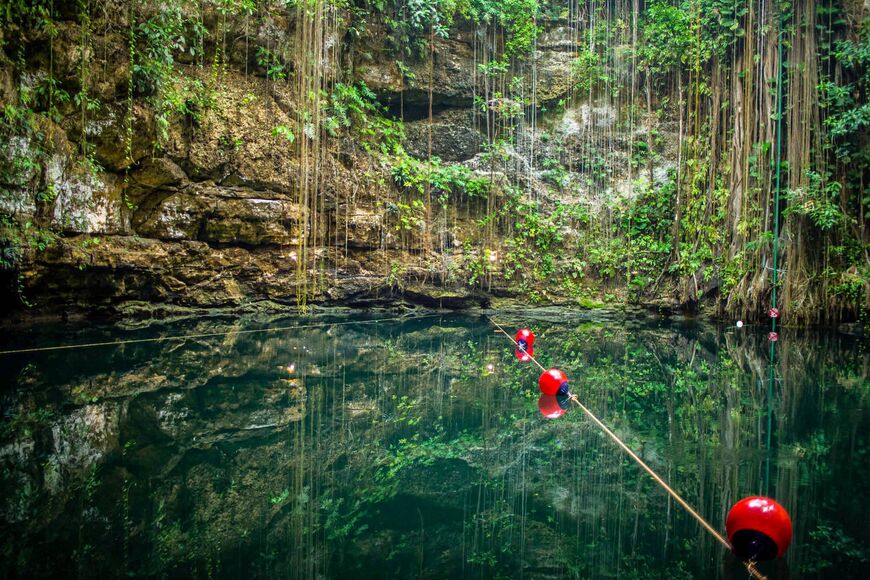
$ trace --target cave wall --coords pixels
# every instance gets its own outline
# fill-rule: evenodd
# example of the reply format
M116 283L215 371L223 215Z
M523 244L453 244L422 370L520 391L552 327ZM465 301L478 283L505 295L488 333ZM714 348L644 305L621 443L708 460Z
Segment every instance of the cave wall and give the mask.
M55 119L40 118L44 158L24 182L48 185L57 197L41 202L32 187L5 186L0 208L20 223L33 222L60 234L44 251L27 245L17 268L3 270L6 311L12 313L34 308L44 313L97 312L110 314L188 308L295 305L300 301L354 304L382 303L400 297L429 305L457 307L488 303L490 296L518 295L517 284L505 279L500 262L484 263L485 274L471 279L470 266L502 254L513 225L511 216L502 216L486 229L478 224L504 202L503 185L522 182L530 199L600 207L613 194L631 196L633 175L628 168L631 136L619 124L620 112L607 105L562 105L518 124L504 163L496 170L484 160L487 127L474 102L480 82L473 25L459 18L446 39L434 38L429 79L429 58L407 58L408 73L401 72L388 45L383 23L371 22L365 35L352 40L341 27L322 39L323 45L341 43L337 61L324 73L330 82L365 82L388 112L404 118L404 147L413 158L426 159L430 153L448 164L461 164L492 184L488 200L452 194L440 204L429 200L426 216L408 228L400 223L406 195L396 186L389 170L352 131L322 138L316 203L300 200L300 146L271 131L276 126L296 127L302 108L291 69L283 82L270 79L254 54L269 46L291 62L297 23L293 11L273 7L253 26L239 18L221 22L219 14L206 9L201 20L208 31L223 26L227 45L206 44L199 60L178 50L173 67L182 76L212 87L211 104L192 115L173 115L159 148L155 104L137 90L128 101L130 62L127 36L131 14L139 24L151 15L146 8L119 2L94 9L88 28L88 92L101 106L84 114L73 102L62 103ZM3 103L17 104L22 86L36 87L49 71L70 94L81 87L82 19L75 11L55 13L58 31L52 38L37 29L13 30L25 42L18 52L7 43L2 75ZM537 103L555 103L569 94L573 39L564 22L546 21L534 57L519 67L535 66ZM579 160L598 148L613 155L606 184L588 179ZM543 160L559 157L573 192L549 182ZM675 155L663 150L652 178L664 182ZM20 155L37 146L24 140L14 146ZM577 231L565 230L566 240L577 239ZM91 163L83 163L82 151L89 151Z

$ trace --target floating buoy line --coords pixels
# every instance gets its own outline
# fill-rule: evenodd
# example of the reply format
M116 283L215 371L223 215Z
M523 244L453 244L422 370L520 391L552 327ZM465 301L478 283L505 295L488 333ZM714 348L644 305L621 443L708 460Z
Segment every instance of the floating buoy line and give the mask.
M492 318L488 317L491 323L516 346L515 356L522 362L532 361L542 372L539 379L539 389L542 394L539 400L539 409L545 418L558 418L568 409L568 401L573 401L597 427L607 435L707 531L722 545L740 559L750 575L759 580L767 580L755 565L759 561L781 558L791 542L793 530L789 514L776 500L761 496L751 496L738 501L730 510L726 519L727 539L708 522L591 411L581 403L576 393L570 392L568 376L561 370L555 368L547 369L535 359L532 349L534 334L527 328L520 329L514 337Z
M62 345L5 350L0 350L0 355L28 353L86 348L109 346L117 346L129 344L196 339L223 336L288 331L336 326L344 326L356 324L369 324L382 322L418 320L439 316L443 314L430 314L418 316L402 316L359 321L350 321L271 327L256 329L219 331L213 332L134 339Z

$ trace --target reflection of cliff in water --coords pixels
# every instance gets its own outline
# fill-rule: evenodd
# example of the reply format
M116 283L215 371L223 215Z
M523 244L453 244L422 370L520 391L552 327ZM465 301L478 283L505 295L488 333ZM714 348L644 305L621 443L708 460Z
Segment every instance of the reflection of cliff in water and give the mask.
M485 318L438 317L418 321L338 324L278 333L247 334L16 356L5 360L0 484L4 575L183 575L329 577L495 577L728 577L729 557L578 412L547 422L537 414L536 371L515 361L504 337L492 334ZM734 500L766 490L789 508L795 521L795 541L787 566L803 578L827 572L859 573L868 533L847 514L864 513L868 506L860 475L867 467L867 357L853 338L821 333L782 334L773 386L771 452L768 448L768 345L762 331L613 320L590 323L559 312L554 319L504 321L534 325L541 362L563 367L583 400L719 528ZM136 336L206 333L228 327L218 320L137 330ZM114 331L93 329L81 334L82 341L111 340ZM294 324L294 320L239 323L235 330ZM776 578L785 574L774 566L767 570Z

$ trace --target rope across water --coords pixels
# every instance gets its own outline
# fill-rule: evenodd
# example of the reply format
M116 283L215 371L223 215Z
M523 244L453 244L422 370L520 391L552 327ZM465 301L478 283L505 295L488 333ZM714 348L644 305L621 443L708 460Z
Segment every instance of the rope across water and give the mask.
M317 328L331 326L343 326L355 324L368 324L404 320L419 320L442 315L440 313L419 316L405 317L405 316L358 321L352 321L260 328L262 329L234 330L148 338L63 345L5 350L0 351L0 355L40 352L106 346L116 346L129 344L181 340L222 336L233 334L249 334Z
M569 394L569 398L607 435L643 469L682 507L725 548L731 551L732 547L728 540L723 536L695 510L670 486L595 415L584 405L580 402L576 394ZM765 576L758 571L754 562L743 562L747 570L755 579L764 580ZM503 327L490 317L488 317L491 323L512 342L519 347L518 343L514 339ZM547 371L535 358L526 352L526 356L543 371Z
M137 339L123 340L5 350L0 351L1 355L53 351L95 347L178 340L184 340L222 336L287 331L333 326L344 326L354 324L366 324L404 320L419 320L439 316L440 314L409 317L404 316L360 321L353 321L272 327L258 329L236 330ZM728 550L732 548L729 542L717 531L651 468L581 402L575 394L570 394L569 398L606 434L661 486L681 506L706 530L721 544ZM750 575L759 580L766 579L757 569L754 562L743 562ZM513 343L518 347L520 346L509 333L491 317L487 317L491 323ZM526 352L532 362L542 371L547 371L534 357Z

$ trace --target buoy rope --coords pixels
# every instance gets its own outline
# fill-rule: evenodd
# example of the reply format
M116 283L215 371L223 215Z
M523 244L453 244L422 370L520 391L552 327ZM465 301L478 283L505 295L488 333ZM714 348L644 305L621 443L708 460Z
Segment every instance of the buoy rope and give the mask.
M232 334L249 334L318 328L330 326L344 326L354 324L366 324L404 320L419 320L438 316L442 314L429 314L427 315L408 317L404 316L358 321L351 321L285 326L243 330L231 330L216 332L202 333L123 340L40 347L6 350L0 351L0 355L40 352L106 346L117 346L129 344L181 340L226 336Z
M732 547L728 540L723 536L695 510L662 478L637 455L590 410L580 402L576 394L569 393L569 398L602 430L643 469L682 507L725 548L731 551ZM766 580L765 576L755 567L755 562L749 561L743 563L750 575L759 580ZM505 331L503 327L490 317L487 318L518 347L520 346L515 339ZM532 355L525 351L525 353L542 371L546 370Z
M781 168L782 161L781 156L782 116L783 56L783 45L782 41L783 27L783 20L781 12L779 18L777 44L778 42L777 85L776 99L777 103L777 119L776 166L774 212L773 257L771 307L775 309L777 305L778 263L779 228L780 214ZM771 317L771 332L776 332L776 317Z
M767 418L766 449L765 468L763 478L763 491L764 495L769 495L770 470L770 466L772 442L773 420L774 379L775 371L775 342L770 340L769 353L769 371L767 395Z
M521 348L518 342L509 334L505 331L503 327L496 322L491 317L487 317L490 321L493 324L512 342L516 345L518 349ZM530 360L536 364L543 372L547 370L524 348L522 348L522 352L529 356Z
M774 219L771 297L771 315L777 308L778 267L781 177L782 107L783 71L783 15L780 11L778 22L777 49L778 49L776 101L777 111L776 144L776 166L774 208ZM769 494L771 443L772 445L772 405L774 393L773 386L776 351L776 342L777 316L771 316L771 334L769 338L769 360L768 401L766 446L767 454L763 482L763 487L765 495Z
M650 467L638 456L613 432L585 406L579 400L576 394L571 393L569 397L578 407L642 468L658 483L662 486L669 495L691 515L726 548L731 550L731 544L717 531Z

